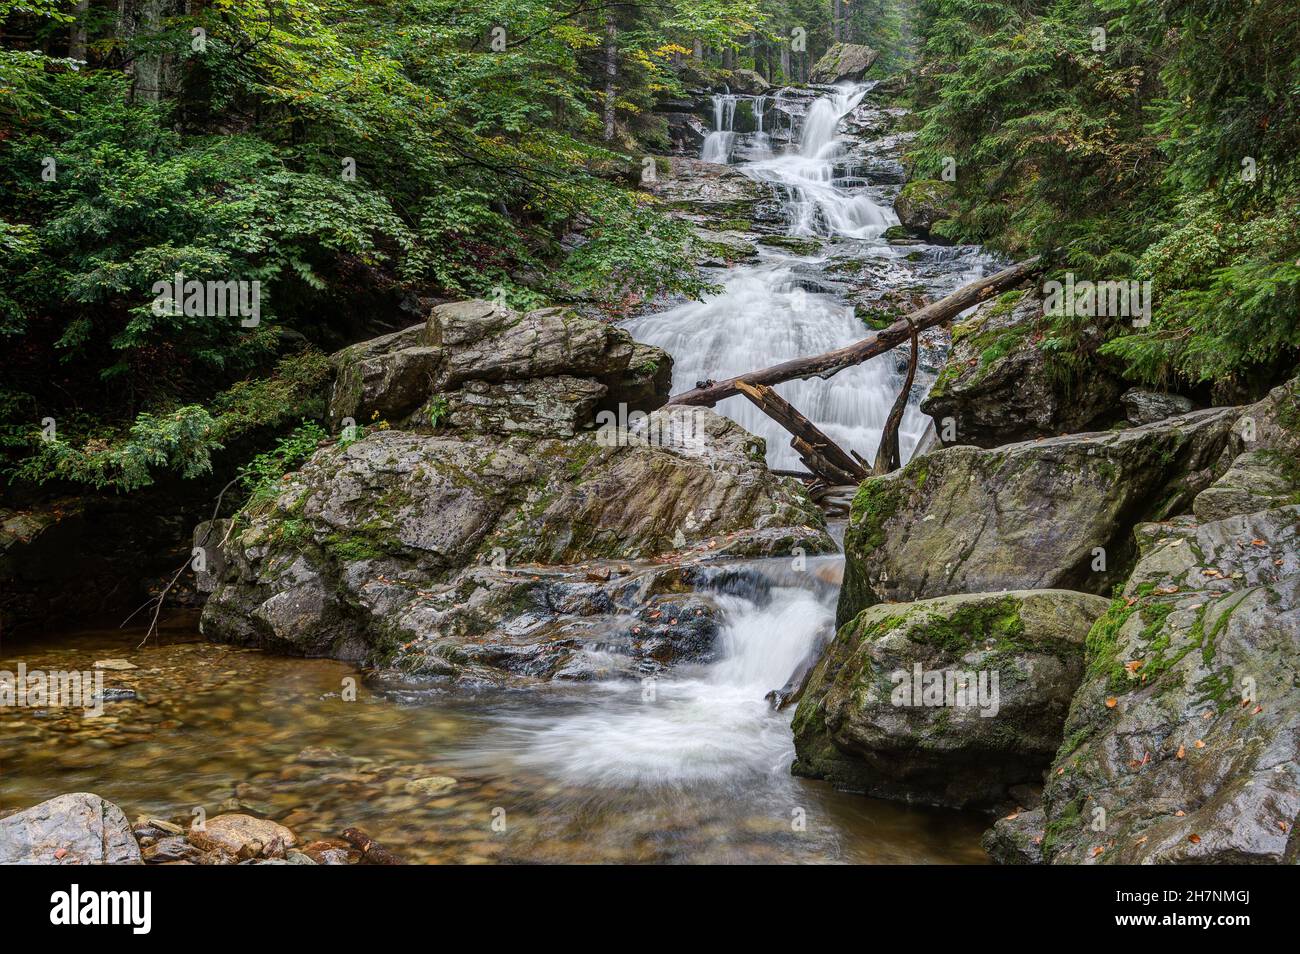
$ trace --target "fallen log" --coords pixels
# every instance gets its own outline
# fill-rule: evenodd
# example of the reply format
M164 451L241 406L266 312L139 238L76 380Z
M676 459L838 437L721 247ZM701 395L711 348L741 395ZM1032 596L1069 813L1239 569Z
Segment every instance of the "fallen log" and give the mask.
M828 484L857 483L869 476L869 471L836 444L811 422L770 387L739 381L736 385L737 390L792 435L791 446L811 472Z
M912 324L911 335L911 351L908 369L905 380L887 418L873 468L874 475L887 474L901 467L901 456L899 442L899 431L909 396L914 380L918 362L919 342L916 327Z
M965 310L1017 284L1034 271L1040 259L1035 256L1002 271L972 283L941 299L914 312L877 333L843 348L817 355L793 359L780 364L695 388L670 398L666 405L714 406L717 402L739 393L738 382L769 386L789 380L816 377L825 378L886 352L909 338L913 327L919 332L943 323Z

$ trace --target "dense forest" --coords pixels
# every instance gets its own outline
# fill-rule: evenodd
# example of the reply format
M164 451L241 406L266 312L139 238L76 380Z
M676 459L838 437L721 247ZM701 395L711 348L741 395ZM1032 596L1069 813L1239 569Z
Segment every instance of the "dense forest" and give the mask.
M882 49L876 75L907 70L922 126L913 165L955 191L956 214L941 224L948 237L1014 253L1033 250L1083 277L1151 280L1156 307L1149 328L1109 328L1101 356L1121 362L1132 381L1218 386L1225 397L1276 374L1300 340L1300 68L1300 13L1283 0L1245 4L1207 0L1065 2L724 0L613 4L590 0L464 6L436 1L351 4L131 1L118 4L5 1L3 27L0 329L9 351L0 392L0 440L9 481L63 481L129 490L149 483L156 468L202 473L214 449L246 432L265 435L313 413L307 402L325 371L320 354L394 320L423 296L500 296L514 304L583 300L616 315L656 293L699 294L707 288L683 247L688 235L633 189L645 155L665 148L656 102L752 68L778 85L806 80L808 65L837 37ZM154 313L152 285L179 273L191 279L260 281L262 320L254 327ZM1043 345L1068 363L1088 359L1066 319Z

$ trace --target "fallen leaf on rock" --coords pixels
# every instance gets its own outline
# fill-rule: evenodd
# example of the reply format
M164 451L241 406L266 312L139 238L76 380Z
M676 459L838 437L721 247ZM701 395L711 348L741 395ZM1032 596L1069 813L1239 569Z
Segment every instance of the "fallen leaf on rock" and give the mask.
M1097 857L1101 855L1104 850L1102 846L1095 846L1092 852L1092 857Z
M1114 697L1110 697L1106 699L1105 704L1107 708L1115 708L1117 704L1117 699Z
M1194 746L1198 749L1206 747L1203 740L1198 739L1194 742Z
M68 850L65 848L60 848L55 851L54 856L56 859L60 860L68 854Z
M1189 841L1194 844L1199 844L1201 840L1200 835L1193 833L1188 836Z
M1175 812L1175 817L1185 817L1185 811L1181 809Z
M1180 745L1177 751L1176 756L1177 759L1185 759L1185 746Z

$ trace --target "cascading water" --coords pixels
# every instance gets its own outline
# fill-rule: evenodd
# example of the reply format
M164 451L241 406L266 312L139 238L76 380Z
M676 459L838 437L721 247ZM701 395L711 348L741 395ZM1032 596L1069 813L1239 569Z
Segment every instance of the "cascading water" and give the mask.
M707 135L703 144L701 156L703 161L725 164L730 162L735 141L734 120L737 101L737 96L733 94L715 94L713 98L714 112L714 130Z
M724 622L718 637L721 659L710 665L679 668L672 676L644 684L616 682L603 685L601 694L585 700L564 719L539 721L530 714L509 723L509 745L525 768L551 771L570 783L611 787L651 785L687 785L759 775L787 776L792 753L787 716L773 712L764 697L771 689L781 687L830 629L834 615L834 587L809 588L815 559L802 572L782 571L782 560L750 567L752 587L745 593L714 595Z
M850 306L835 294L818 291L817 267L829 257L825 254L799 256L764 249L761 262L728 270L719 295L633 320L627 327L636 339L660 346L675 356L673 392L691 389L698 381L721 379L797 357L819 353L860 340L867 331ZM860 103L870 84L839 88L812 103L804 119L798 150L737 166L749 176L777 187L791 235L860 240L860 255L894 258L899 252L879 238L897 220L889 206L876 203L859 185L846 185L835 164L845 145L837 133L840 120ZM880 358L827 379L779 384L777 391L842 446L871 459L879 442L883 426L902 379L886 358ZM742 397L723 401L717 409L767 440L769 465L779 469L803 469L783 429ZM909 405L900 430L901 453L910 456L929 420ZM715 96L715 113L720 129L734 120L735 96ZM704 159L720 153L706 141Z

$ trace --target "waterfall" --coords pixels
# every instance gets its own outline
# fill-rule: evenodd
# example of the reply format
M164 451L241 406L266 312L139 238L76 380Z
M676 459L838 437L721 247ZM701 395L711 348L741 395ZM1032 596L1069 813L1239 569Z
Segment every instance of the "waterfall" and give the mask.
M707 135L702 147L701 160L722 164L730 163L735 140L734 121L737 99L737 95L728 93L713 95L714 117L714 129Z
M724 620L718 637L721 660L708 666L680 667L671 678L654 680L649 699L646 684L622 682L603 684L600 696L562 719L539 721L529 715L512 720L507 727L508 743L525 767L544 770L570 783L623 788L642 785L684 785L760 776L786 777L793 752L787 714L773 712L764 697L769 690L781 687L822 638L829 636L834 618L834 588L809 589L815 559L804 572L782 571L767 564L752 567L755 592L714 595Z
M850 305L818 283L818 266L828 258L823 254L804 256L764 249L759 263L727 270L720 295L634 319L626 326L636 339L660 346L675 357L673 393L693 388L698 381L724 378L843 346L864 337L867 331ZM896 220L890 207L876 204L855 179L851 185L836 177L835 158L845 146L837 132L841 118L860 103L870 85L841 87L813 102L804 119L797 150L736 166L743 173L777 187L791 235L858 240L857 255L893 259L899 253L879 237ZM840 445L872 460L879 443L885 420L902 381L889 358L881 357L823 380L789 381L776 390ZM722 401L717 409L767 441L769 466L781 469L805 469L789 445L789 434L742 397ZM900 430L901 453L906 460L923 434L929 419L909 405ZM734 117L734 96L715 97L714 108L720 133L727 132Z

